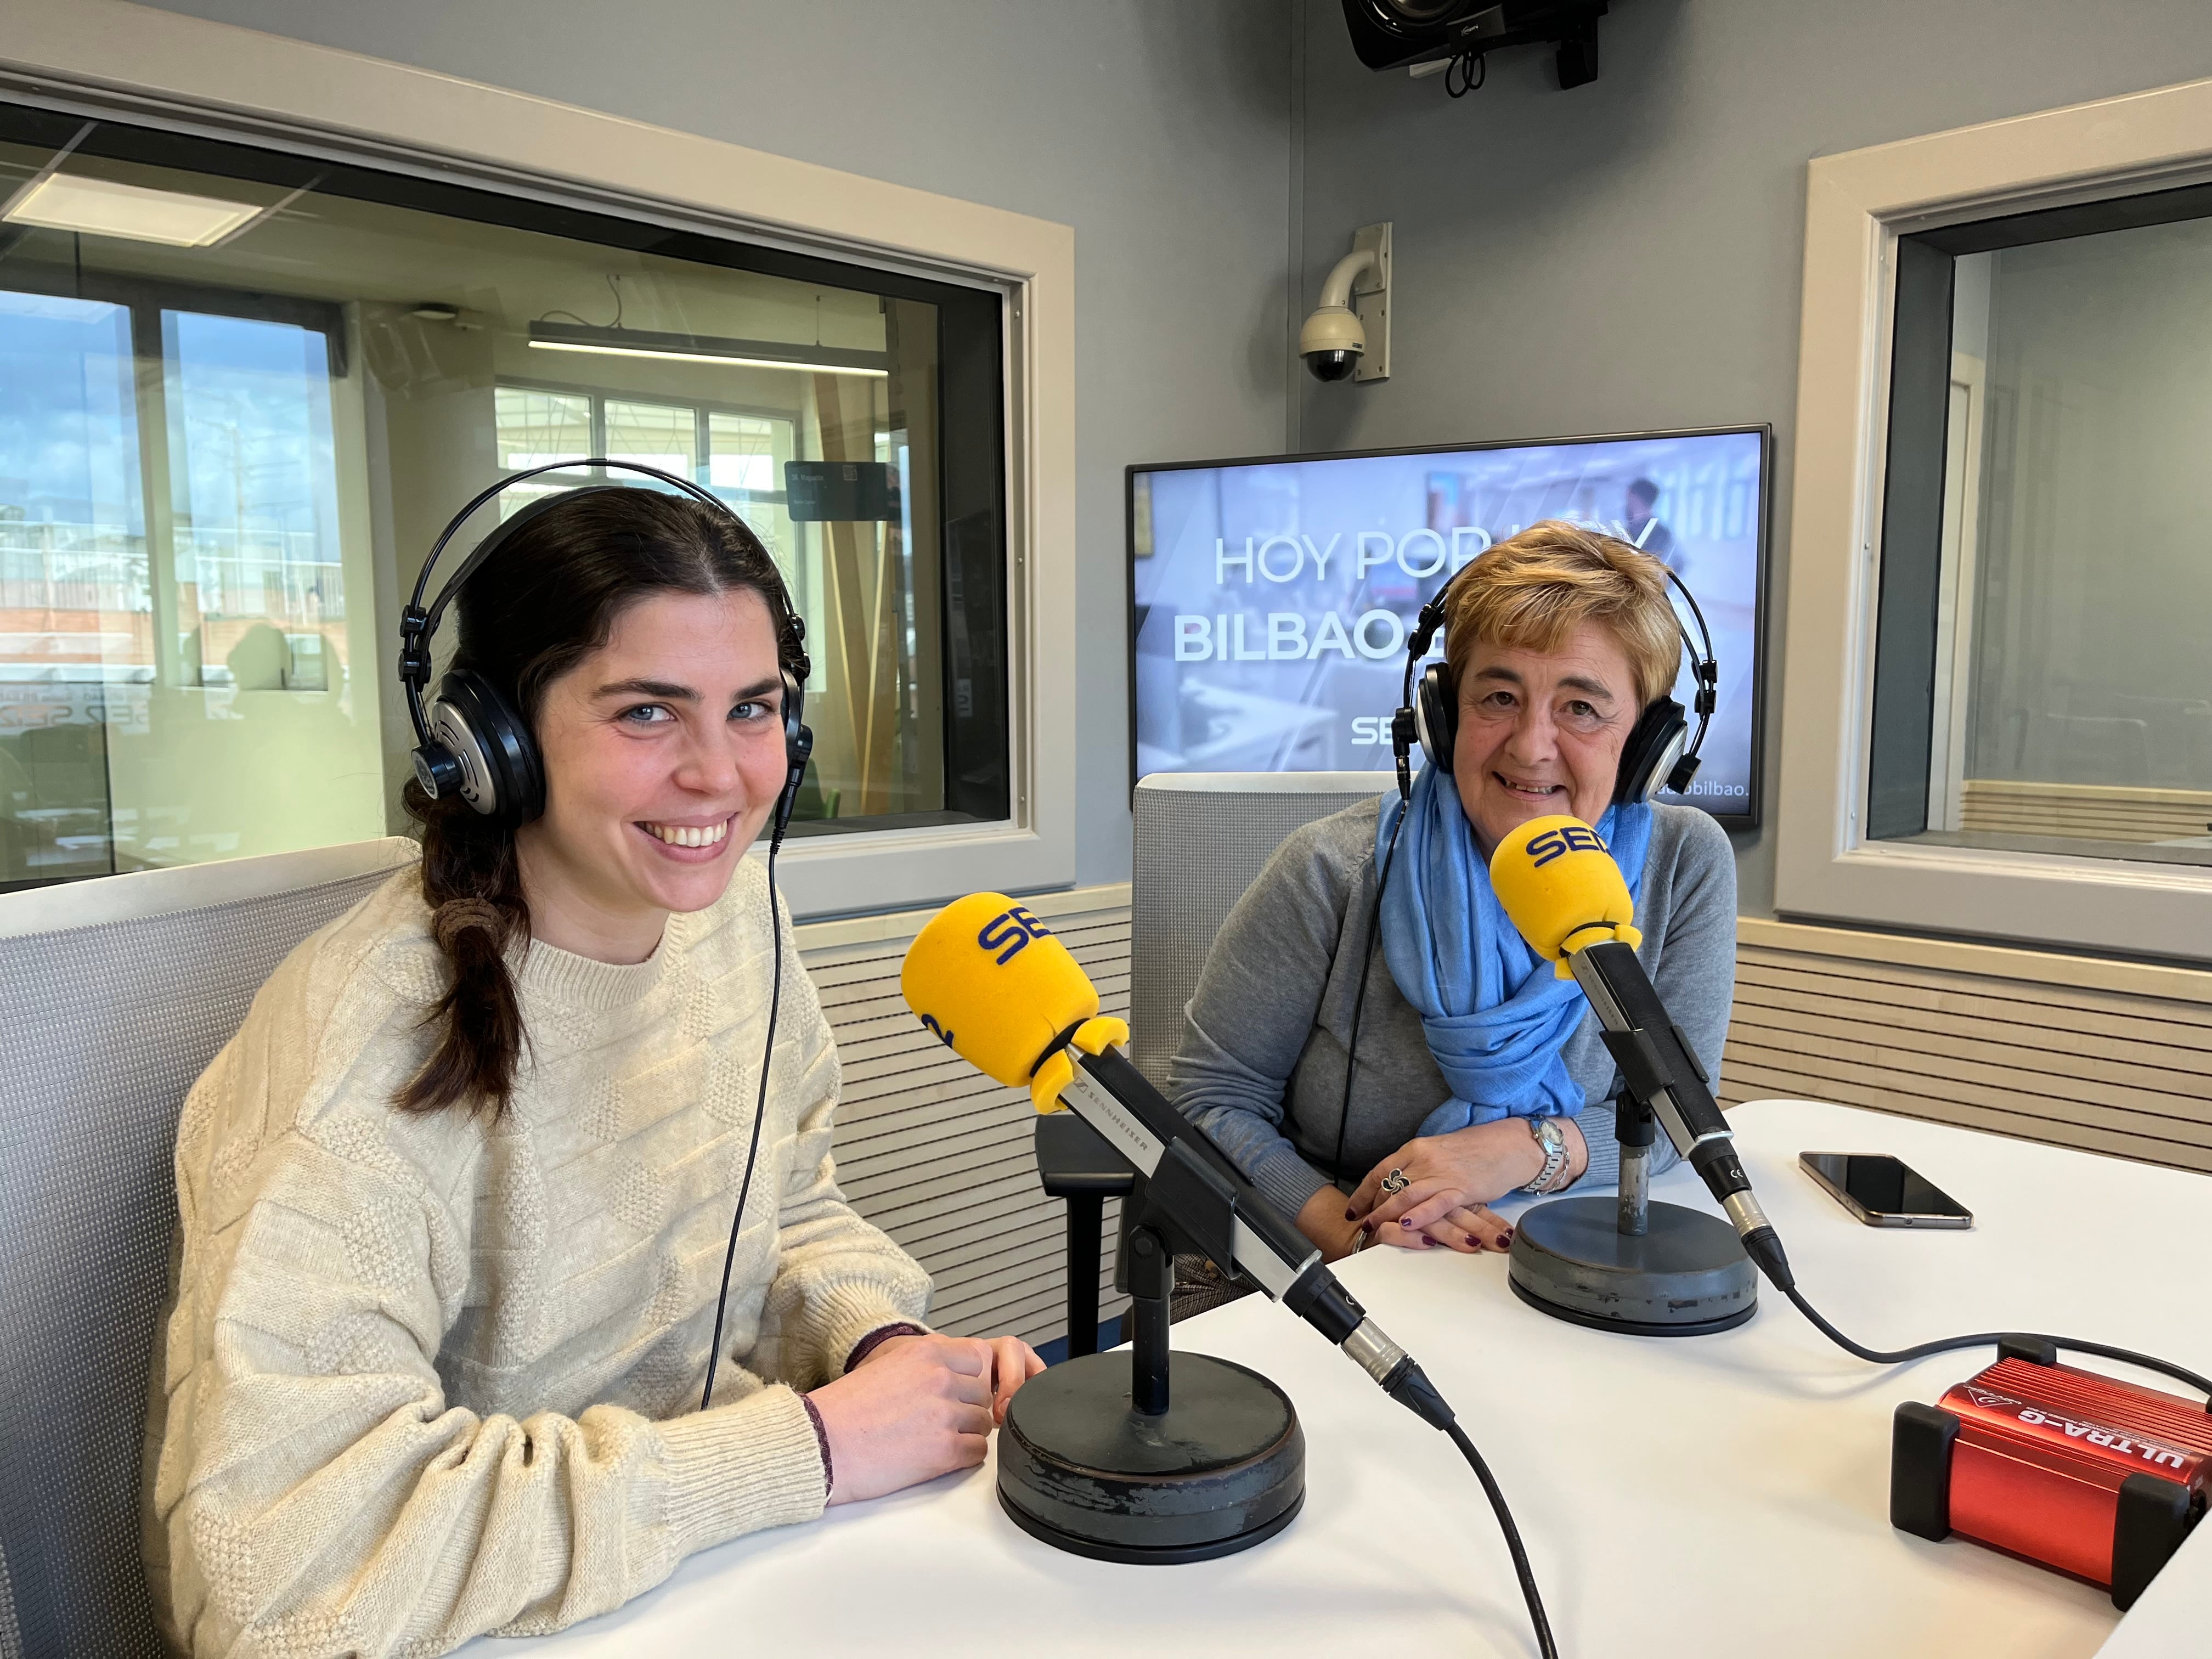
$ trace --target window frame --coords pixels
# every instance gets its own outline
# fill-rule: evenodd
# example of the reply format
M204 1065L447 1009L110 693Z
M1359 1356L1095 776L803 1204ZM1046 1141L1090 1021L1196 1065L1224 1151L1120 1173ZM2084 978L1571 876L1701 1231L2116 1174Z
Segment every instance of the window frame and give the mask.
M976 289L1000 297L1005 610L1010 778L1008 819L793 838L780 860L786 898L795 915L817 916L888 910L983 887L1033 890L1073 884L1077 678L1072 653L1047 647L1076 633L1073 232L1066 225L372 58L109 0L79 0L16 15L0 53L0 96L21 104L379 168L901 276Z
M1809 165L1786 627L1787 696L1783 705L1776 877L1778 912L1907 931L2017 939L2096 952L2212 961L2212 868L2111 859L1874 841L1866 833L1899 238L1950 225L2212 182L2212 82L2200 81L1815 159Z

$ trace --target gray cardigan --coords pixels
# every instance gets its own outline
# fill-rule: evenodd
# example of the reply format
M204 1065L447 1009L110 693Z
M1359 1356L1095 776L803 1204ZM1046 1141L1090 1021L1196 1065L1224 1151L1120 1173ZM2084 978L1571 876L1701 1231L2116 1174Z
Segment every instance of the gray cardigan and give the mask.
M1375 842L1379 800L1367 800L1292 832L1229 915L1186 1010L1181 1045L1170 1065L1168 1095L1289 1216L1332 1180L1349 1191L1450 1095L1429 1049L1418 1013L1400 992L1378 948L1372 953L1342 1169L1334 1167L1358 967L1376 902ZM1636 920L1644 936L1638 957L1710 1077L1717 1080L1733 991L1736 901L1734 854L1723 830L1696 808L1657 805ZM1582 1185L1602 1188L1617 1179L1618 1152L1610 1101L1616 1072L1593 1014L1587 1014L1565 1046L1564 1059L1587 1104L1579 1120L1590 1152ZM1663 1132L1655 1144L1654 1173L1675 1161Z

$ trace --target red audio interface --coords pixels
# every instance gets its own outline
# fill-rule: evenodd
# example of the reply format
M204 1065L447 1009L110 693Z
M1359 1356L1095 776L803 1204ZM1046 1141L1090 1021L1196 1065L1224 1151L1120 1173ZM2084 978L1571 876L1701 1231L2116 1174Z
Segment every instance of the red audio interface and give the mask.
M2055 1363L2055 1350L2016 1340L2001 1345L1998 1362L1947 1392L1936 1407L1909 1402L1898 1407L1893 1427L1890 1519L1899 1528L1938 1541L1954 1533L2108 1588L2116 1606L2129 1607L2203 1513L2212 1464L2212 1415L2203 1403Z

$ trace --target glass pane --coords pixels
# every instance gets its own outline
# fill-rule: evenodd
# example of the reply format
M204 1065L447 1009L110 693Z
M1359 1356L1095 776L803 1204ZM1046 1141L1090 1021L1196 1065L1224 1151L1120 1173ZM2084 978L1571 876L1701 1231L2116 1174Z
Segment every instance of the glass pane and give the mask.
M499 468L506 471L520 471L571 459L580 459L596 453L591 397L502 385L495 390L495 439ZM538 497L556 493L586 478L590 469L563 468L507 488L498 498L502 520Z
M323 625L345 617L344 588L337 547L326 338L291 325L166 311L161 318L166 365L179 628L185 639L185 682L248 690L331 690L329 660L343 657L343 647L325 650Z
M793 599L813 634L816 609L810 584L810 568L789 512L784 468L794 457L795 425L791 420L715 410L708 412L708 461L707 483L742 516L777 558L792 586Z
M106 743L111 698L126 726L142 705L154 658L129 310L118 305L2 289L0 293L0 889L112 871Z
M421 179L0 104L0 204L59 156L61 175L233 204L230 230L204 246L177 246L125 220L72 229L17 222L0 229L0 884L356 841L408 827L396 804L412 744L393 668L398 607L453 514L511 471L551 462L562 469L500 492L498 514L592 478L591 457L634 459L699 481L749 520L781 563L809 631L817 762L800 800L801 834L1006 818L1010 811L1001 295ZM442 570L458 565L488 526L491 507L456 537Z
M164 308L157 312L170 557L156 561L157 611L174 617L158 636L163 657L147 690L144 727L113 732L110 760L118 867L156 866L369 839L386 830L379 708L355 686L355 644L374 645L349 626L349 592L369 592L367 525L343 523L334 424L333 352L343 350L334 314L319 328L271 318Z
M605 435L604 449L608 458L646 465L697 481L697 410L690 408L608 399L605 406Z
M1918 387L1894 401L1876 694L1874 834L2012 850L2212 864L2212 687L2201 621L2212 609L2212 563L2203 558L2197 435L2212 428L2212 390L2200 368L2212 352L2212 222L2193 218L1962 252L1923 265L1943 325L1906 358L1913 257L1900 261L1899 362L1893 383ZM1894 475L1918 470L1917 503L1903 504Z

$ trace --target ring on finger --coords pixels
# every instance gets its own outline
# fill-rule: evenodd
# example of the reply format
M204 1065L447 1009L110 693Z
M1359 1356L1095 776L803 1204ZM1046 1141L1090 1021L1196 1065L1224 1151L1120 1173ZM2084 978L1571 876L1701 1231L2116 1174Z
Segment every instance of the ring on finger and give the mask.
M1412 1185L1411 1180L1401 1168L1394 1168L1385 1175L1380 1185L1380 1191L1386 1195L1394 1195Z

